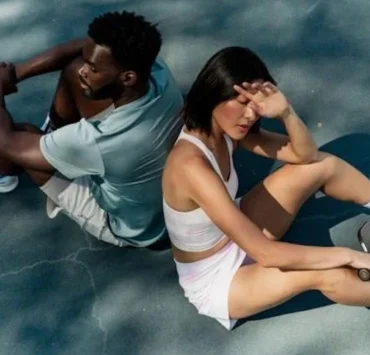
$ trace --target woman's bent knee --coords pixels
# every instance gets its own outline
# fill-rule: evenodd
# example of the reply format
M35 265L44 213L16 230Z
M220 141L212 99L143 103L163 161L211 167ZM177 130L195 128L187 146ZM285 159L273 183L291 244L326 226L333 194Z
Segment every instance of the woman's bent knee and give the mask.
M338 164L341 160L336 156L329 153L323 152L319 152L318 158L318 162L320 162L324 167L323 171L326 177L326 180L333 176L334 176L338 169Z

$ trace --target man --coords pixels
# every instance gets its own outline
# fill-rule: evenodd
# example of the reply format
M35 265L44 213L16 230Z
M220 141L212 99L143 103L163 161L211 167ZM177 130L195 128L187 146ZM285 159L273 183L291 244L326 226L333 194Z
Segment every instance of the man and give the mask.
M118 246L146 246L154 243L164 235L165 229L162 211L161 174L167 155L179 132L181 125L178 115L183 103L181 95L167 67L157 56L161 45L161 36L155 26L147 22L143 17L125 11L121 13L107 13L93 20L89 27L87 40L74 41L50 50L28 62L15 68L10 65L0 64L0 174L7 175L24 170L48 197L47 210L49 217L53 218L60 212L67 214L89 233L100 239ZM16 90L16 80L63 68L50 112L49 133L45 134L31 125L15 126L5 106L4 95Z

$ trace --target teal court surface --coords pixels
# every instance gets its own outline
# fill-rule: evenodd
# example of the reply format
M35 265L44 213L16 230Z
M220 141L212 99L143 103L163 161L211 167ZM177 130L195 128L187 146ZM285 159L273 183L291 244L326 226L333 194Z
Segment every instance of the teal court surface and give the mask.
M235 330L227 332L217 322L198 315L184 297L179 285L169 250L119 249L91 239L64 216L51 221L45 215L45 198L31 183L26 176L22 176L19 188L10 194L0 196L0 355L187 355L191 354L305 355L366 355L370 353L370 309L334 305L315 292L304 294L279 307L241 322ZM162 55L167 61L184 93L205 61L220 48L232 45L249 46L264 58L281 87L312 131L321 148L343 157L369 176L370 172L370 23L368 19L370 5L368 1L263 0L255 1L230 0L226 1L202 0L0 0L0 60L18 62L62 41L85 35L87 26L93 17L107 11L127 9L144 14L150 20L158 23L164 39ZM362 221L369 217L363 209L349 204L336 202L318 193L305 206L287 236L289 241L307 244L344 245L359 249L355 234ZM52 74L26 81L19 86L19 93L8 98L8 106L16 120L41 124L46 116L58 75ZM270 161L238 152L235 156L243 193L277 166Z

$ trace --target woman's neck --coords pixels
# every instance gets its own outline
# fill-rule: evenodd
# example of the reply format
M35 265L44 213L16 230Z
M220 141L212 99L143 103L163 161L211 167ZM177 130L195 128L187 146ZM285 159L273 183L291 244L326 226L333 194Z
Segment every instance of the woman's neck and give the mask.
M224 131L217 127L212 127L211 133L209 135L199 130L190 130L192 131L187 130L188 132L189 133L193 135L199 139L211 150L217 150L217 147L223 146L224 142Z

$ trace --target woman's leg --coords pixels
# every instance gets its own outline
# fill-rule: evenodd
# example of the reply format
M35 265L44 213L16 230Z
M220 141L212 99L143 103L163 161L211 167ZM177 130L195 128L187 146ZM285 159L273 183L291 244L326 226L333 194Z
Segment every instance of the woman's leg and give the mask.
M320 151L318 161L307 165L288 165L284 166L269 176L261 183L244 196L241 202L241 209L252 221L258 225L270 239L280 239L287 231L301 207L308 198L320 189L327 195L341 201L348 201L363 205L370 202L370 180L351 165L337 157Z
M357 271L346 268L340 268L328 270L312 271L282 271L276 268L264 268L258 264L253 264L240 268L233 278L229 292L229 311L230 317L238 319L248 317L278 305L303 292L311 290L319 290L327 297L334 302L347 305L370 307L370 283L361 281L357 275Z
M350 201L360 204L367 204L370 200L370 181L352 166L337 157L324 153L320 153L318 161L307 165L286 165L268 177L264 181L249 192L241 201L241 210L262 229L266 236L272 239L279 239L285 234L304 202L314 193L321 188L328 196L345 201ZM241 267L235 275L231 284L229 295L229 310L231 318L241 318L255 314L284 302L297 294L310 290L318 290L335 302L344 304L370 306L370 284L360 281L355 270L341 268L329 270L311 271L284 271L274 268L264 268L256 264Z

